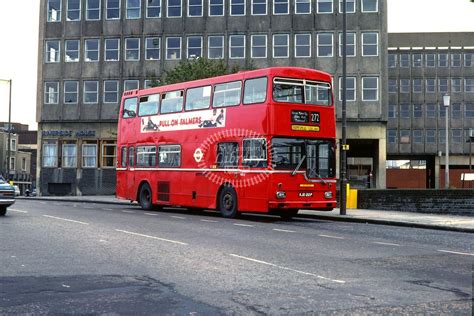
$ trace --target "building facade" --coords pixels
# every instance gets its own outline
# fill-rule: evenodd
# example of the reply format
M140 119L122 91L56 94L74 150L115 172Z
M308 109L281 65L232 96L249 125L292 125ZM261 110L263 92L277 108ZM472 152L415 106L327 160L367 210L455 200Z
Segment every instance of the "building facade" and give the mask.
M399 159L422 160L426 162L425 180L416 184L405 184L405 186L434 188L445 187L446 115L448 115L448 135L450 174L450 184L454 187L462 187L461 174L469 172L470 138L474 124L474 33L403 33L401 34L389 34L388 69L389 74L388 89L389 101L388 105L387 154L390 159ZM404 186L403 181L410 171L402 171L390 170L388 180L388 186ZM446 95L450 95L450 102L447 113L442 99ZM412 172L421 173L420 169Z
M338 119L341 115L339 89L342 70L341 45L342 27L341 1L335 0L145 0L41 0L37 111L39 152L38 157L39 194L111 194L115 191L116 126L121 94L126 90L147 87L153 78L159 78L164 69L172 69L183 59L199 57L222 60L230 66L248 67L293 66L313 68L334 74ZM356 184L385 188L385 177L387 101L387 6L385 0L347 0L348 79L347 126L349 150L350 175Z

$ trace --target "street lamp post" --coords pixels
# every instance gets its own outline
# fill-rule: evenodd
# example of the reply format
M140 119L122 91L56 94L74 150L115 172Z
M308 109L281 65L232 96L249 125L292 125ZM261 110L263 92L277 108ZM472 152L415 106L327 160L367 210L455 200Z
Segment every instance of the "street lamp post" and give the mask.
M445 128L445 137L446 151L445 172L445 189L449 189L449 137L449 133L448 135L449 127L449 113L450 99L450 95L447 94L443 96L443 103L445 107L445 121L446 119Z
M10 179L10 165L11 145L11 108L12 88L12 79L0 79L0 81L7 82L9 83L9 98L8 119L8 135L7 164L6 168L7 172L6 179L8 182Z
M342 101L341 114L342 125L341 130L342 138L340 146L340 211L340 215L346 215L346 175L347 171L346 158L347 160L346 145L347 140L346 131L346 126L347 122L346 115L346 84L347 70L346 66L347 58L346 43L347 29L346 22L347 24L346 15L346 0L343 0L342 3L343 8L342 27L343 31L342 36L342 63L343 71L342 75L341 92Z

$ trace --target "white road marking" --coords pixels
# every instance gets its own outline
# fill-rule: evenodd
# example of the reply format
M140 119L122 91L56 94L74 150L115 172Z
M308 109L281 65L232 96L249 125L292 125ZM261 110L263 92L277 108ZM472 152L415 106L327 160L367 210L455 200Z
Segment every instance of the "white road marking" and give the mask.
M11 258L16 258L16 256L11 256Z
M337 239L344 239L346 238L342 237L327 235L320 234L317 236L323 237Z
M146 215L152 216L156 216L159 214L151 213L143 213Z
M19 210L15 209L8 209L8 211L10 211L22 213L28 213L28 211Z
M74 220L62 218L48 215L42 215L45 217L59 220L63 220L64 221L76 223L84 225L89 225L88 223Z
M114 211L113 210L112 208L102 208L102 210L110 211Z
M216 223L219 221L214 220L210 220L202 219L200 220L204 222Z
M41 200L40 204L46 204L46 202L42 201Z
M331 281L337 283L346 283L345 281L334 279L327 278L322 276L311 273L293 269L286 267L281 266L271 263L255 259L237 255L235 254L230 254L230 256L246 260L253 262L262 264L270 266L281 269L290 271L301 274L306 275L312 276L317 278L326 280Z
M282 232L295 233L296 231L281 229L272 229L275 231Z
M117 232L121 232L132 235L149 238L162 241L178 244L183 245L188 245L188 244L183 242L167 239L162 238L153 236L136 233L123 230L115 229Z
M170 217L178 219L187 219L185 217L177 216L170 216Z
M398 246L398 247L402 245L393 243L380 242L373 242L371 243L383 245L394 246Z
M135 211L122 210L122 212L127 213L135 213Z
M94 209L94 207L85 206L82 208L87 209Z
M466 253L453 251L445 250L436 250L440 252L449 253L463 255L474 256L474 254L472 253Z
M70 288L70 286L65 284L62 284L62 287L69 288Z
M236 226L249 227L256 227L254 225L242 224L232 224Z
M108 241L101 239L100 238L99 242L106 243Z

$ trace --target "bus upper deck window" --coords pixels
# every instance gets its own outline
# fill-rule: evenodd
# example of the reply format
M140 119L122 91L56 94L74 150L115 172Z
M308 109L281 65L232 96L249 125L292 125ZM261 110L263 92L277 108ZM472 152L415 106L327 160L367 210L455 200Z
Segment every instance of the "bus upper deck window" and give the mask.
M126 99L124 102L122 118L132 118L136 116L137 106L137 98L135 97L136 98L132 98Z
M139 116L148 116L158 114L158 110L160 98L160 94L154 94L152 95L144 96L140 98L140 101L138 113Z
M162 114L169 113L181 112L183 107L183 91L181 90L179 91L173 91L162 94L161 111Z
M261 103L266 100L267 82L267 77L251 79L245 81L244 90L244 104L248 104Z

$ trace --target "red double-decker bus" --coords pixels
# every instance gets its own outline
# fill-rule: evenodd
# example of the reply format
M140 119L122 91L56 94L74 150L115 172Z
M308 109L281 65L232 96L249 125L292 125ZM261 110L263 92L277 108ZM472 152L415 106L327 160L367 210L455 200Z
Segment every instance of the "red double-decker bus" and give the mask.
M122 99L118 125L117 197L139 202L143 209L164 206L180 206L194 208L216 209L225 217L234 217L241 212L273 213L288 218L296 215L299 209L331 210L336 206L335 151L335 114L333 102L332 79L329 74L311 69L288 67L276 67L243 72L206 79L146 89L125 92Z

